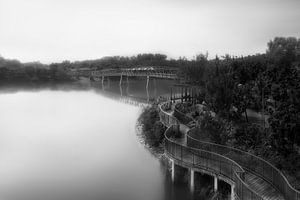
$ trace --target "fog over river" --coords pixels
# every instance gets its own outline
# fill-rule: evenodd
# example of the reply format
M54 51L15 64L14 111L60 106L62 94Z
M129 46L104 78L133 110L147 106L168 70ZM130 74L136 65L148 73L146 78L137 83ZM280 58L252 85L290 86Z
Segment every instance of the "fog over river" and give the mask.
M136 123L142 108L117 101L101 94L98 89L76 90L53 90L47 88L36 91L22 90L0 93L0 200L116 200L149 200L182 199L182 194L186 200L191 198L186 187L172 184L165 165L148 151L139 141L136 131ZM168 91L165 87L164 92ZM157 95L161 94L156 91Z

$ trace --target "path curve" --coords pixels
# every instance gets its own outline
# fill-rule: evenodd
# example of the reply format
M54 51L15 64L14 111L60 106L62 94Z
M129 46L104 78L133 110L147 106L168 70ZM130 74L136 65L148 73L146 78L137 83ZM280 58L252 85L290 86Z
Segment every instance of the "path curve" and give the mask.
M210 153L209 155L219 159L214 160L220 167L215 169L216 173L225 172L221 170L224 163L231 162L234 173L221 174L230 179L235 183L235 193L237 199L274 199L279 200L283 199L290 200L300 200L300 192L293 188L289 183L286 178L278 169L268 162L252 154L233 148L213 143L204 142L195 138L192 133L192 128L190 128L186 125L181 123L177 118L173 116L173 107L171 102L163 102L159 107L160 121L168 128L165 133L166 144L165 149L167 155L178 162L176 164L197 168L203 168L203 164L199 163L194 163L196 156L198 159L201 154L203 160L203 152ZM184 135L184 137L179 139L173 139L171 132L175 133L175 129ZM207 162L202 161L208 167L208 158L205 158ZM225 158L226 162L223 162ZM242 162L246 160L248 162Z

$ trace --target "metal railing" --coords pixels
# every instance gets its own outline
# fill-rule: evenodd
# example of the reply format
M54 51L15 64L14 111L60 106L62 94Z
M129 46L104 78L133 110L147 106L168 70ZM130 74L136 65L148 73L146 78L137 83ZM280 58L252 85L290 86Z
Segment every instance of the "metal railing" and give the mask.
M197 131L196 128L192 128L187 134L187 147L192 148L221 155L229 159L234 161L247 170L253 173L262 178L274 186L278 190L282 193L285 199L292 200L300 200L300 192L292 187L284 175L277 168L267 161L261 158L247 152L234 148L227 146L217 144L208 142L204 142L196 138ZM163 123L168 127L182 123L182 121L173 116L169 113L165 111L167 108L170 109L170 101L160 105L160 116ZM242 182L236 182L237 192L238 197L241 198L244 194L244 190L239 188L247 187L243 184L239 185ZM188 124L191 120L189 117ZM252 195L253 191L248 194ZM185 148L183 145L181 148ZM257 200L257 197L253 198ZM166 141L169 143L169 140ZM180 113L181 115L184 113ZM242 191L242 193L238 193Z
M171 139L172 135L179 131L178 125L170 125L165 133L165 151L168 156L175 160L183 166L189 167L196 168L208 171L214 174L221 175L226 178L235 183L234 191L237 198L243 200L263 200L263 198L261 197L245 183L244 178L244 174L245 172L241 166L233 160L226 157L213 152L207 151L186 146L177 143Z
M300 200L300 192L293 188L288 181L284 175L277 168L267 161L259 157L247 152L231 147L203 141L197 139L196 136L197 132L195 132L195 128L190 130L187 134L187 145L192 147L209 151L217 153L225 156L236 161L238 163L246 170L262 178L274 186L277 190L281 192L284 197L289 200Z
M90 74L92 76L100 76L98 77L105 76L123 76L121 75L128 76L147 76L163 78L170 79L178 79L178 70L169 68L161 68L147 67L143 67L141 68L121 68L111 69L99 70L91 71Z
M159 111L160 121L167 127L168 127L172 124L179 124L178 120L172 115L167 112L169 110L171 110L172 103L169 101L168 101L164 103L159 105L159 107L160 113Z

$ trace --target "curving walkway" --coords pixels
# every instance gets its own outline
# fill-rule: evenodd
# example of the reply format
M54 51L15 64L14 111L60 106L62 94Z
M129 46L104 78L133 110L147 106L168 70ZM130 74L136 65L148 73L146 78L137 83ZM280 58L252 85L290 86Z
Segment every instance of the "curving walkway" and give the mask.
M268 167L273 167L272 165L268 166L268 165L262 167L262 175L259 162L256 167L257 159L260 163L262 159L256 157L245 152L242 152L229 147L197 141L190 136L189 133L191 129L174 117L173 112L174 107L169 102L160 105L160 118L162 123L168 128L165 134L166 142L166 154L172 159L176 161L176 164L192 169L206 170L210 173L214 173L218 176L222 176L225 181L234 183L234 199L250 199L273 200L300 200L300 196L299 191L297 191L290 186L288 182L282 182L282 180L286 181L285 177L277 177L278 174L275 174L277 169L272 169L272 171L268 171ZM250 160L246 157L250 155L254 165L254 167L250 164L237 157L246 155L245 159L248 161ZM181 137L174 137L174 133L177 129L181 135ZM272 179L271 181L267 179L270 172ZM282 184L284 192L283 194L278 188L282 189ZM283 176L280 172L279 175ZM278 179L278 182L274 179Z
M249 171L245 170L246 172L244 176L244 180L247 185L254 191L265 200L284 200L283 196L270 184L266 181L258 176L254 174ZM184 146L188 146L186 136L189 130L190 130L186 125L180 124L180 133L182 133L182 137L180 138L171 138L173 141Z

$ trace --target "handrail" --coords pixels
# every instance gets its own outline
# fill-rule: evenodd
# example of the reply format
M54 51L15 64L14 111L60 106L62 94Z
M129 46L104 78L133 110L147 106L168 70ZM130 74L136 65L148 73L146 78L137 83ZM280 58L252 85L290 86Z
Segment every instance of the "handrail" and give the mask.
M192 131L197 129L193 128L187 132L187 146L192 145L192 147L200 148L202 149L208 146L209 150L219 154L229 156L233 156L230 154L238 152L244 156L238 156L242 158L248 158L245 155L251 158L246 163L241 160L238 160L242 163L241 165L248 170L253 172L267 181L280 191L284 196L285 198L293 200L300 200L300 192L292 186L282 172L273 165L267 161L257 156L245 151L240 150L235 148L214 143L202 141L197 139L192 136ZM263 163L260 165L253 165L254 162L255 161L261 162L257 164ZM250 162L252 165L249 165Z
M176 158L173 153L168 152L173 157L181 162L186 162L182 155L183 150L192 153L192 162L188 163L195 165L195 157L203 160L203 153L205 153L211 157L213 156L217 158L221 158L227 161L232 165L229 171L230 175L224 173L227 169L223 165L227 163L217 160L220 164L215 166L219 166L218 167L219 174L223 170L223 174L234 182L238 182L236 186L237 195L242 199L259 199L263 200L263 198L259 196L259 194L251 188L245 183L243 179L243 175L245 172L239 164L233 160L217 153L200 149L195 148L182 145L170 139L169 137L170 131L173 135L173 128L179 126L177 119L173 116L163 110L160 104L160 115L162 120L165 125L165 118L173 118L172 120L168 119L168 122L172 121L176 123L174 124L170 123L166 126L168 127L164 135L166 140L165 143L167 151L171 151L169 150L170 145L174 145L170 147L175 153L177 152L176 147L180 146L179 150L181 159ZM231 171L236 168L239 170L234 170L234 173ZM175 152L173 147L174 147L175 145ZM207 165L205 166L210 168ZM163 105L165 106L165 102ZM215 170L217 169L212 169Z
M137 74L150 75L158 76L158 75L162 76L175 78L177 75L178 70L165 68L164 68L144 67L142 68L117 68L113 69L95 70L91 70L91 75L96 75L100 76L105 75L122 75L120 74L127 75L135 75Z
M166 130L165 135L166 141L167 151L170 151L170 144L172 153L166 152L171 154L173 158L185 163L190 164L194 166L200 166L204 167L204 165L199 165L199 163L205 163L205 168L207 169L211 168L208 166L210 162L214 163L216 160L219 164L214 166L211 170L216 171L221 174L228 178L232 181L242 183L240 184L236 184L236 191L238 191L238 195L243 199L248 199L246 200L252 199L259 200L257 199L263 200L263 198L255 191L246 184L243 177L245 172L242 167L238 163L231 159L219 154L212 152L199 149L186 146L183 146L176 142L170 139L169 133L172 134L173 130L172 130L176 125L172 125ZM184 152L192 153L192 157L189 163L183 156ZM178 159L173 153L178 154L178 149L176 149L179 145L180 147L179 149L180 155ZM196 163L194 162L201 159L201 162ZM227 168L226 164L230 166L230 168ZM204 159L207 162L203 162ZM174 145L175 149L174 151Z
M261 177L272 185L276 188L283 194L285 198L289 199L298 200L300 199L300 192L295 189L295 188L291 186L287 179L282 173L282 172L273 165L267 161L257 156L245 151L240 150L235 148L214 143L199 140L192 136L192 131L196 128L194 128L187 132L187 144L192 146L196 148L206 149L210 149L210 150L232 158L236 152L241 159L238 162L245 168L250 171ZM293 194L289 192L291 190ZM287 189L286 184L288 187Z

